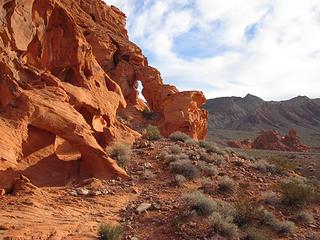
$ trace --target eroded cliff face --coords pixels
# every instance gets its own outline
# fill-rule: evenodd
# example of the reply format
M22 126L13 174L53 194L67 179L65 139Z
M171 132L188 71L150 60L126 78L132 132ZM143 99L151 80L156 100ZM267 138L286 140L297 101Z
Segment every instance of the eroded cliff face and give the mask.
M117 120L117 112L131 108L137 111L147 107L138 97L137 85L140 80L143 86L143 94L152 110L160 114L157 124L165 136L175 131L182 131L197 139L205 139L207 124L207 112L200 108L205 102L202 92L179 92L174 86L164 85L159 72L155 69L149 66L139 47L129 41L125 25L125 16L121 11L98 0L1 0L0 5L0 125L1 132L0 145L0 186L8 188L11 180L21 173L26 174L37 185L63 184L75 178L84 177L98 177L103 178L127 175L106 153L106 146L114 141L132 142L141 135Z

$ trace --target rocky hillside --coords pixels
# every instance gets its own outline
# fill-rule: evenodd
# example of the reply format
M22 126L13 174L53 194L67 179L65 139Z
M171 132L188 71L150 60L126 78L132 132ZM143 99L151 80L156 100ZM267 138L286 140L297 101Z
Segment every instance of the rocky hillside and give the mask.
M0 144L0 188L10 188L13 179L22 172L39 185L62 185L67 179L91 177L107 178L127 175L108 155L106 148L113 142L133 142L142 135L127 125L138 122L143 110L151 111L157 115L152 124L157 126L165 137L175 131L184 132L195 139L204 139L207 131L207 112L200 107L207 101L201 91L179 92L174 86L163 84L159 71L149 66L147 59L142 53L140 48L130 41L125 28L126 18L124 13L100 0L12 0L0 2L0 129L1 133ZM142 93L147 101L147 105L138 98L138 80L143 84ZM132 122L126 124L119 120L120 113Z
M212 99L208 100L205 106L209 113L209 129L218 129L242 131L257 132L264 130L275 129L284 134L290 129L296 129L300 135L304 136L307 135L320 138L320 99L308 99L310 98L300 96L286 101L265 101L255 96L249 94L243 98L239 97L227 97Z

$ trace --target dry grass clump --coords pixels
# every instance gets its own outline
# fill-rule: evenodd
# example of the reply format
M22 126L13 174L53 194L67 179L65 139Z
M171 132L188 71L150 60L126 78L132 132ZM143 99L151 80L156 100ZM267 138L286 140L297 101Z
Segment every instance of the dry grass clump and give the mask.
M115 160L116 160L117 164L120 166L124 167L130 159L132 154L131 147L130 145L120 144L121 143L116 143L110 148L109 152L109 156Z
M237 226L233 223L232 222L232 218L225 218L221 216L218 212L213 212L209 218L209 222L212 227L214 231L222 236L232 238L237 238L239 235L239 230Z
M211 142L203 141L199 141L198 144L201 148L203 148L209 153L222 153L222 152L219 147L215 144Z
M193 192L185 194L182 196L182 200L183 204L192 210L196 211L197 215L206 217L211 215L217 207L217 203L212 199L209 197L198 191Z
M258 209L257 203L252 201L247 198L244 198L242 199L236 203L235 208L234 221L237 225L241 227L249 225L255 222L256 222L259 217L259 213L257 209Z
M297 213L294 217L295 221L300 224L309 224L313 222L314 222L314 217L312 213L305 211L301 211Z
M184 176L188 179L194 179L198 177L199 175L199 171L197 167L193 165L191 161L187 160L176 160L178 161L171 162L169 166L172 173L173 172L175 174L179 174Z
M179 154L183 151L182 150L178 145L174 145L169 147L169 151L173 154Z
M203 161L199 161L198 163L198 167L205 175L209 177L218 175L218 170L216 166L212 164L209 164Z
M261 172L265 172L263 173L269 172L274 173L275 169L275 166L264 160L259 160L257 161L253 163L252 162L252 167L257 170Z
M230 178L226 176L227 177L223 177L218 184L218 190L223 193L226 193L235 191L236 187L236 184L233 179Z
M245 233L246 233L246 237L245 235L244 240L269 240L270 238L266 236L262 233L256 229L255 229L251 227L247 229Z
M123 228L119 225L104 224L100 224L98 231L98 239L101 240L119 240L122 238L123 232Z
M297 169L299 165L294 161L292 159L290 160L286 158L279 156L274 156L269 159L269 161L273 166L273 172L277 174L284 174L291 170L295 170Z
M279 202L280 201L276 193L271 191L266 191L268 192L263 193L262 198L262 200L265 204L273 206L277 205Z
M191 139L190 136L187 135L187 134L177 131L169 135L169 139L173 141L177 141L186 142L186 141Z
M151 140L158 140L162 137L159 130L156 126L150 125L148 125L145 130L143 135L146 139Z
M185 182L187 181L186 177L182 176L184 175L177 174L176 176L175 174L175 182L178 186L182 186L184 183Z

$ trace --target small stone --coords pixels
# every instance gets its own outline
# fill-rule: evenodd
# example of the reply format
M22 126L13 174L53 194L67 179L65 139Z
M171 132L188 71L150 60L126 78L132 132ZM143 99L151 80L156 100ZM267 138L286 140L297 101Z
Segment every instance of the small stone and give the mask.
M0 187L0 196L4 196L6 193L5 189L1 189Z
M139 192L137 188L136 187L132 187L131 189L132 193L138 194Z
M146 162L145 164L144 162L144 167L148 169L151 168L152 168L152 164L150 162Z
M106 189L102 189L104 190L101 190L101 192L104 196L105 195L109 194L109 191Z
M87 196L90 192L88 189L84 188L78 188L77 190L77 194L80 195Z
M94 191L90 191L90 196L98 196L102 195L102 192L98 190Z
M140 204L136 210L139 214L140 213L144 212L150 208L151 208L152 204L148 203L144 203Z
M13 229L15 228L8 223L2 223L4 224L0 224L0 230L8 230Z
M160 210L161 208L160 204L156 203L153 203L152 205L152 209L155 210Z
M140 240L136 237L131 237L130 240Z
M74 196L78 196L78 194L76 190L72 190L68 193L70 193L70 195Z

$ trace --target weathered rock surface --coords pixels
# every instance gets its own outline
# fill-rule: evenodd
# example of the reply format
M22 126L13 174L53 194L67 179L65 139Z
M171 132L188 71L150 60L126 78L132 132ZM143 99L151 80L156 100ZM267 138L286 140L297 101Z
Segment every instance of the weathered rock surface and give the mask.
M309 147L301 143L298 135L296 131L291 128L286 136L282 136L275 130L264 131L253 141L247 139L242 141L229 141L228 144L230 147L246 149L251 149L249 148L257 149L274 150L283 151L304 152L309 150Z
M112 141L132 142L141 135L116 119L117 112L128 107L142 106L137 89L139 79L143 85L143 94L152 110L159 113L161 117L157 123L163 134L167 135L174 131L183 131L195 138L202 139L206 136L207 120L207 112L199 108L206 102L202 92L180 92L173 86L164 85L158 71L149 66L139 47L129 41L125 25L125 15L118 9L99 0L14 0L0 2L0 126L1 133L0 144L0 187L10 188L14 179L24 173L36 186L64 184L75 178L86 178L90 177L105 178L127 175L107 154L106 147Z

